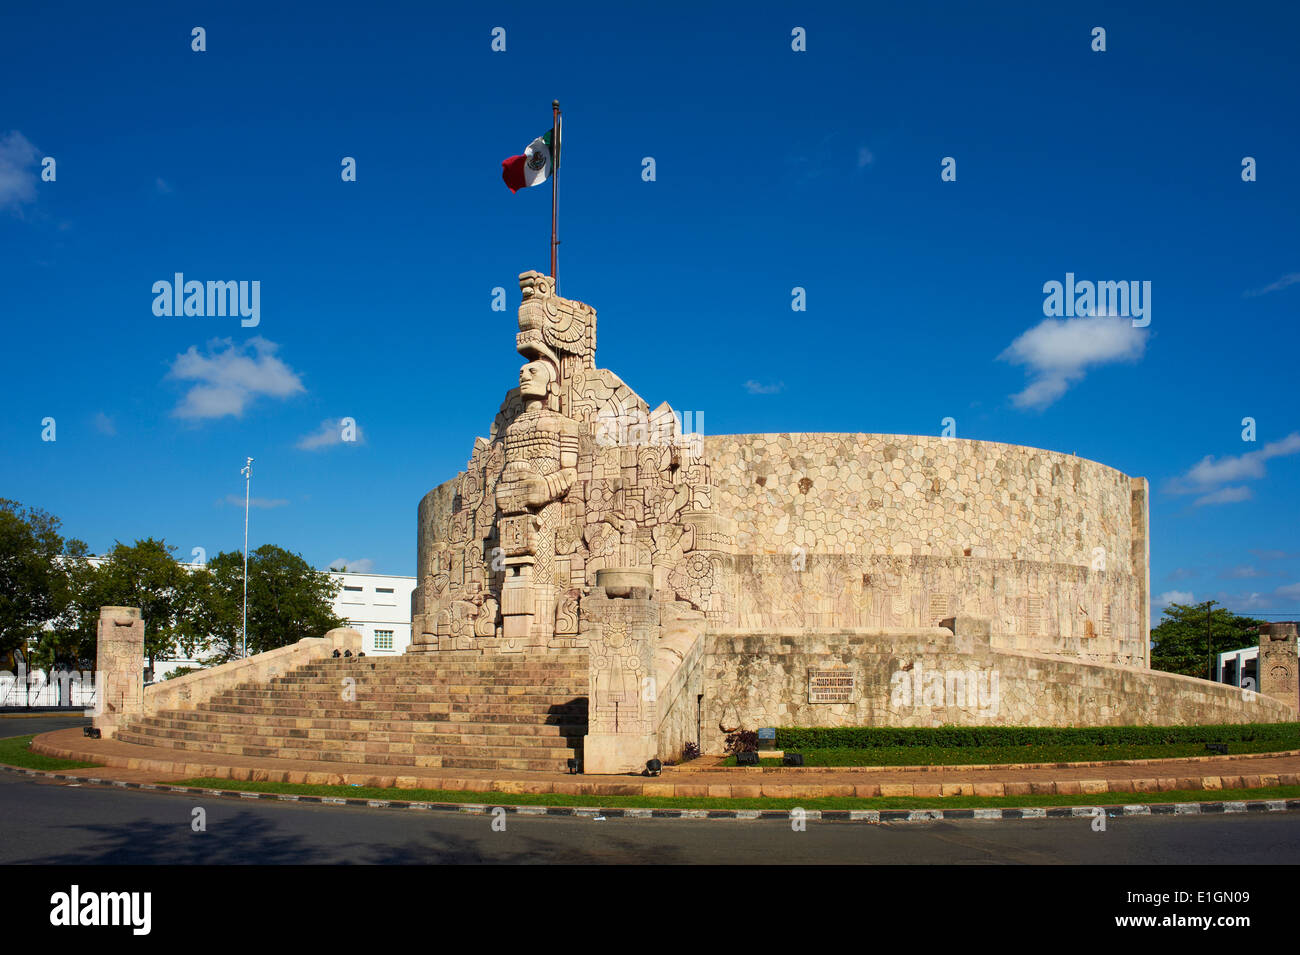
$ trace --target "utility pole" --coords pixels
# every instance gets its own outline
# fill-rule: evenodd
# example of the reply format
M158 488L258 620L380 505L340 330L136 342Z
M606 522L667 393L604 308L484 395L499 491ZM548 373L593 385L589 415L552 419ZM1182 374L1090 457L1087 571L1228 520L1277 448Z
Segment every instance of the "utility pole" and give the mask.
M247 457L245 466L241 469L241 473L246 479L246 497L244 539L243 597L242 647L241 652L242 657L247 657L247 631L248 535L249 513L252 457Z
M1216 601L1210 600L1205 603L1206 615L1206 634L1207 656L1207 680L1213 680L1213 676L1214 656L1212 646L1212 607Z

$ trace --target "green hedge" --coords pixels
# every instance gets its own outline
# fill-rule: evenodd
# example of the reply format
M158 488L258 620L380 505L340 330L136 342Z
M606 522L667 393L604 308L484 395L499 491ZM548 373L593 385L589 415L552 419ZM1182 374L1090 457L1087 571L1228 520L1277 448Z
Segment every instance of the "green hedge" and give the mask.
M1157 744L1294 740L1300 749L1300 723L1269 723L1162 727L1134 726L1071 728L1034 727L967 727L953 726L914 728L777 728L776 749L797 751L805 749L867 749L883 747L984 747L1070 745Z

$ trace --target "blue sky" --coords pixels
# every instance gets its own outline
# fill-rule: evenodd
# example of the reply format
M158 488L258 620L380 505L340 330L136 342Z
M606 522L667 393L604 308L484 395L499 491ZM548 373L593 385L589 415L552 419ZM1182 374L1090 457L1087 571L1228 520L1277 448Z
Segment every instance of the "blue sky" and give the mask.
M53 511L98 553L120 539L162 535L184 556L242 545L243 457L255 457L251 544L279 543L321 567L341 558L382 573L414 573L416 504L423 493L460 469L515 377L516 274L548 265L549 189L507 191L499 164L549 127L552 98L566 110L561 195L561 291L599 309L599 357L650 402L703 413L705 432L832 431L937 434L950 416L960 436L1071 451L1152 481L1153 594L1282 615L1300 608L1300 417L1294 368L1300 308L1300 63L1293 53L1300 17L1294 4L1194 5L920 3L872 10L861 4L734 4L576 5L315 4L309 13L276 4L137 4L128 9L57 3L7 6L0 18L0 294L9 399L0 423L0 495ZM179 272L190 279L260 281L260 324L245 329L237 318L154 315L152 285ZM1150 320L1045 318L1043 286L1070 273L1079 280L1151 282ZM356 419L361 441L311 441L342 417ZM342 157L357 159L357 181L341 181ZM807 311L791 312L792 288L806 289ZM1256 159L1257 181L1242 182L1242 157ZM942 158L956 159L956 181L940 181ZM507 289L507 311L490 309L494 287ZM191 50L192 27L206 29L206 51ZM1257 441L1242 441L1243 417L1255 418ZM506 51L491 50L493 27L506 29ZM1095 26L1106 29L1106 52L1091 50ZM45 156L56 160L54 182L39 179ZM791 50L793 28L806 30L806 51ZM45 417L56 419L56 441L41 440ZM643 158L655 159L655 181L642 180Z

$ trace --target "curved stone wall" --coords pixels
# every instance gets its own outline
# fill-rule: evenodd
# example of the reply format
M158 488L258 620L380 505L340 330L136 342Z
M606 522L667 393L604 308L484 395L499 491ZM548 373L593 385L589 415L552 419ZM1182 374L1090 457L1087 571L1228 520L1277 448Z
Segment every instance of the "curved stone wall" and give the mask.
M726 733L737 728L780 727L1075 726L1174 725L1295 721L1296 708L1264 695L1182 675L1066 659L1062 657L993 648L979 639L963 638L942 627L906 631L711 633L706 639L700 728L703 752L720 754ZM843 702L818 701L810 691L812 678L827 684L827 673L835 676Z
M427 604L433 573L433 556L435 552L447 548L447 542L438 539L437 530L448 522L454 510L456 488L459 480L458 476L446 481L427 493L419 503L417 521L417 584L413 597L413 615L420 616L428 612Z
M1146 481L1076 456L1007 444L936 437L862 434L757 434L706 436L703 449L711 467L713 507L736 528L738 626L747 629L787 629L793 627L928 627L961 613L990 619L995 647L1075 655L1097 662L1147 666L1149 621Z

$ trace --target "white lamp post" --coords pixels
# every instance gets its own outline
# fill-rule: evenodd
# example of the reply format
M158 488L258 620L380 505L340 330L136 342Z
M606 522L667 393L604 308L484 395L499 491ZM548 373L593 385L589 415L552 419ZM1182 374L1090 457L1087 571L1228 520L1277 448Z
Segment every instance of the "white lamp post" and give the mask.
M248 545L248 521L250 497L252 457L248 457L245 466L241 469L241 473L246 479L246 496L244 542L243 605L242 643L242 656L247 658L247 597Z

